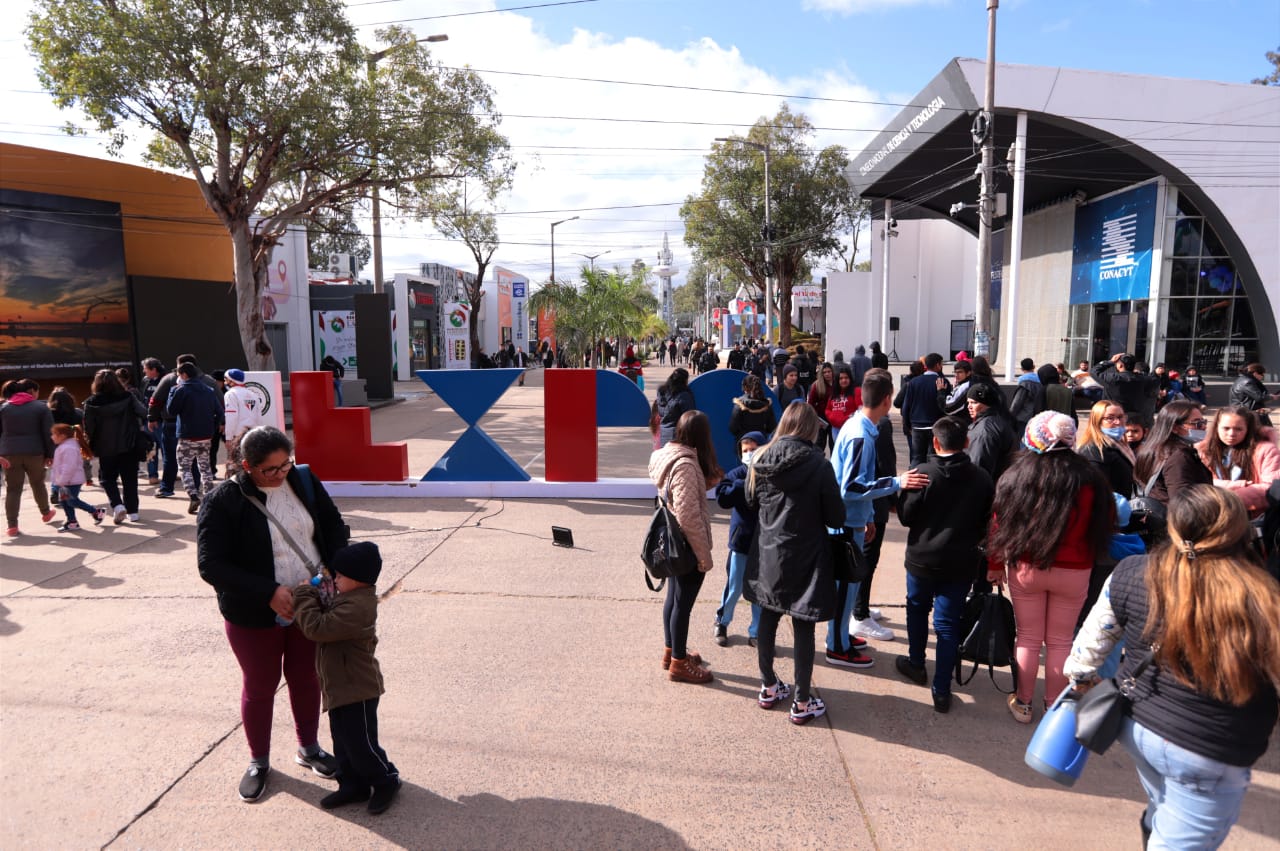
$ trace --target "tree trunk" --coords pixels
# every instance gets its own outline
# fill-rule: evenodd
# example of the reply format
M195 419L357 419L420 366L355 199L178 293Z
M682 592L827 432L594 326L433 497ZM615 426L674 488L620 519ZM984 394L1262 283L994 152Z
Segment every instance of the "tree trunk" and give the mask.
M786 349L791 345L792 328L791 322L792 288L793 284L792 280L783 281L779 280L778 297L779 344Z
M468 293L472 306L469 318L469 334L471 349L473 353L473 365L478 362L478 357L481 350L479 340L478 315L479 315L484 294L483 289L484 276L487 270L487 263L477 261L477 267L476 282L473 289L469 289Z
M236 299L237 322L248 369L252 371L271 371L275 369L274 353L266 338L264 320L262 312L262 295L268 280L270 255L269 251L259 263L255 263L253 238L248 221L234 221L229 228L232 242Z

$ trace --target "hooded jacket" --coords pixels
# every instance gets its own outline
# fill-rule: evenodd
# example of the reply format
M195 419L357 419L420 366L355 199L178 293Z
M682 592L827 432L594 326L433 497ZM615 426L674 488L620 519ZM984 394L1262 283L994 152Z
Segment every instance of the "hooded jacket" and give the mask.
M835 612L835 589L827 527L842 527L845 513L833 470L821 452L797 437L787 436L777 440L753 459L752 480L746 493L747 504L758 510L758 533L748 557L743 594L749 601L804 621L829 620Z
M1019 376L1014 394L1009 406L1011 415L1020 430L1031 418L1045 410L1045 388L1036 373L1027 373Z
M758 431L767 436L772 434L776 426L776 419L771 402L767 399L757 399L744 395L733 400L733 408L728 427L736 441L749 431Z
M52 413L46 403L25 392L17 392L0 407L0 456L40 455L47 459L54 458L55 447L52 441L51 430L54 423Z
M1018 443L1018 438L1008 419L993 407L982 413L970 424L968 434L969 446L966 452L970 459L987 473L995 481L1008 468L1013 453Z
M1266 406L1268 398L1268 393L1264 384L1251 374L1241 374L1234 382L1229 393L1229 405L1243 407L1256 411Z
M1137 413L1142 415L1148 423L1155 410L1160 380L1157 376L1145 375L1133 372L1117 370L1111 362L1097 364L1090 374L1104 389L1107 399L1119 405L1128 413Z
M733 553L748 554L756 534L758 520L756 510L747 504L745 490L748 468L746 464L740 464L725 474L724 478L715 487L717 502L720 507L732 510L730 522L729 547Z
M91 395L84 403L84 429L95 457L117 457L134 451L141 422L147 412L141 401L130 392L120 396Z
M657 390L656 405L660 420L659 431L659 443L664 446L674 438L677 424L682 414L687 411L696 409L696 404L692 392L687 389L671 395L664 385Z
M375 589L372 585L337 594L328 610L322 606L318 589L306 584L293 589L295 621L304 636L316 643L316 668L323 696L323 710L328 711L381 696L385 690L380 668L375 656L376 638L377 599Z
M711 548L712 543L707 494L708 484L700 468L695 449L681 444L669 443L652 453L648 468L649 475L660 493L665 496L670 485L668 504L697 559L699 570L705 573L712 568Z
M917 471L930 477L928 485L920 490L907 492L899 499L899 520L910 529L904 561L907 571L916 577L943 582L961 582L975 578L982 563L979 546L985 537L994 497L994 485L990 476L961 452L944 456L932 455Z

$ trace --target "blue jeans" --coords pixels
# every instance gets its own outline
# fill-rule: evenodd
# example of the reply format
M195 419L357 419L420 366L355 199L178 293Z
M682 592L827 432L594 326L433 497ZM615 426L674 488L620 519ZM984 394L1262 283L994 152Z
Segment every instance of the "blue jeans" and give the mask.
M75 485L58 485L58 501L63 510L68 523L76 522L75 508L89 512L92 516L96 509L78 497L82 486L75 483Z
M716 626L727 626L731 624L735 608L742 593L748 554L730 551L728 563L728 575L720 606L716 614ZM748 630L748 637L757 638L761 611L760 606L751 603L752 617Z
M336 407L343 407L344 405L342 387L342 379L335 378L333 382L335 397Z
M850 651L850 627L852 615L861 583L847 583L836 581L836 599L837 611L836 618L828 622L828 632L826 646L828 651L844 653ZM864 547L865 532L864 526L852 531L853 545L861 549Z
M1150 800L1143 820L1153 830L1147 849L1176 849L1182 851L1217 848L1225 839L1238 818L1244 796L1251 779L1251 769L1226 764L1200 755L1172 743L1144 727L1128 716L1122 722L1119 741L1134 758L1140 779Z
M170 493L174 491L178 473L177 458L177 448L176 421L162 422L161 431L162 476L160 489Z
M936 634L935 663L932 690L935 695L949 695L960 641L959 625L971 581L939 581L921 578L908 573L906 579L906 614L909 660L914 667L921 668L925 667L925 654L928 638L928 617L932 608L934 629Z
M149 479L154 479L159 477L159 464L164 451L160 448L163 436L161 428L158 425L154 427L149 426L148 430L157 445L157 450L146 463L147 474Z

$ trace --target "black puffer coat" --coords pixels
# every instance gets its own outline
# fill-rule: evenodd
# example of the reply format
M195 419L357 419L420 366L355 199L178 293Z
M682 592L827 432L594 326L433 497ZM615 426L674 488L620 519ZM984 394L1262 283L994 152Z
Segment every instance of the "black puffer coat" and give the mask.
M92 395L84 402L84 429L94 455L98 457L115 457L133 452L136 446L137 436L147 412L142 402L133 394L126 392L118 396Z
M656 405L660 419L659 432L660 445L664 446L674 438L676 427L680 418L685 412L696 409L696 404L692 392L687 389L670 396L665 387L660 387L657 392Z
M835 616L835 589L827 527L840 528L844 524L845 510L832 467L821 451L796 437L779 438L752 461L754 481L748 480L747 503L758 510L758 533L748 556L744 594L749 601L806 621L823 621Z

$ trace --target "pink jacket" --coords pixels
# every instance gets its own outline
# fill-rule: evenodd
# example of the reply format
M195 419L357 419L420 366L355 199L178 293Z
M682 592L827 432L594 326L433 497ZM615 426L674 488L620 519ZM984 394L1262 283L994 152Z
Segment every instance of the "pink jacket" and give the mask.
M669 482L671 489L669 505L697 558L699 570L705 573L712 568L710 518L707 495L708 485L698 463L695 449L672 442L652 453L648 469L650 477L660 493L665 494Z
M1245 503L1251 517L1259 517L1267 509L1267 493L1272 483L1280 478L1280 450L1274 441L1275 432L1264 430L1262 438L1255 446L1252 458L1254 478L1249 480L1230 480L1214 478L1214 484L1218 487L1233 491Z
M75 438L69 438L56 446L52 466L49 473L49 483L53 485L83 485L86 481L79 445Z

